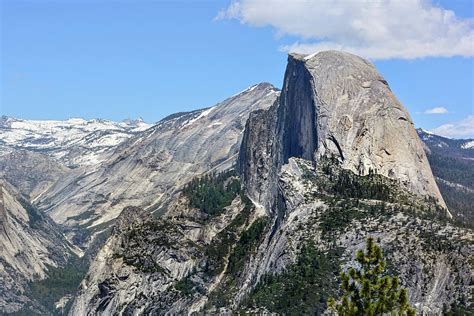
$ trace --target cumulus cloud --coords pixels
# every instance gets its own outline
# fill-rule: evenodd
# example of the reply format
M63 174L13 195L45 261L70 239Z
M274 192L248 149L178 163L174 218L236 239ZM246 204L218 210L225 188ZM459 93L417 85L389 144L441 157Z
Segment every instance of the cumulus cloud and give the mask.
M278 35L290 35L299 37L300 41L281 47L282 50L303 53L313 53L319 51L332 49L348 51L372 59L383 59L400 58L409 59L433 56L462 56L469 57L474 55L474 20L457 17L454 12L435 5L428 0L337 0L333 1L321 0L235 0L219 13L215 19L236 19L249 26L260 27L270 26L274 28Z
M445 108L443 107L433 107L435 108L428 109L424 111L424 114L446 114L450 112Z
M460 138L474 138L474 115L470 115L465 118L459 121L446 124L440 126L436 128L432 129L432 132L438 135L447 137Z

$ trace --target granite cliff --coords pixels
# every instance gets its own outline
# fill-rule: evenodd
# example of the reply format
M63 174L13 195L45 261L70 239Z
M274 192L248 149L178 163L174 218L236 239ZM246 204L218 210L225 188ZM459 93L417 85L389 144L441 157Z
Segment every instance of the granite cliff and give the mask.
M401 185L419 195L434 197L442 207L446 206L438 189L420 140L407 111L394 96L387 83L370 63L357 56L341 52L329 51L307 56L293 54L289 56L281 97L268 112L262 111L253 114L247 123L248 127L240 153L240 168L250 196L269 208L271 203L266 196L262 196L261 187L269 188L268 192L275 192L276 175L279 168L288 162L289 157L298 157L317 162L324 157L334 156L341 162L343 167L360 175L366 175L372 172L397 180ZM271 166L271 170L260 168L254 169L258 165ZM256 150L262 147L266 150Z

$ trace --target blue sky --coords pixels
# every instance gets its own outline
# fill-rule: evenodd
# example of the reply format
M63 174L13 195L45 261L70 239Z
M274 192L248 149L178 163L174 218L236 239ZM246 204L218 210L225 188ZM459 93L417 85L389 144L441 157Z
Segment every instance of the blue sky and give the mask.
M133 1L67 0L45 1L39 0L21 1L1 0L1 114L28 119L63 119L71 117L118 119L142 117L151 123L171 113L210 106L253 84L265 81L281 87L288 50L307 52L327 48L340 48L360 54L374 62L400 100L409 110L417 126L455 137L474 137L474 120L473 5L473 1L409 1L389 1L376 10L371 6L361 13L352 7L350 0L340 2L325 9L321 4L321 0L293 2L279 0L199 1L162 1L140 0ZM352 1L360 8L362 1Z

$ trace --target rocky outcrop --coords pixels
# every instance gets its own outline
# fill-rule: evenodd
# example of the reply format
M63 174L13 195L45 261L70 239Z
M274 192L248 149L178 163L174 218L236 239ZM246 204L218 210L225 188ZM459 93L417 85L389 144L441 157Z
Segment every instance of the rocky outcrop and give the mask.
M363 176L373 172L395 179L406 188L421 196L430 196L437 200L440 205L446 206L434 179L422 145L407 111L394 96L387 83L376 70L374 66L362 58L343 52L329 51L307 56L290 54L280 101L268 111L277 112L276 122L262 119L268 114L253 115L247 124L253 127L248 129L241 149L245 153L240 163L242 175L252 198L267 206L271 203L266 196L261 197L261 186L266 187L273 184L262 184L262 179L275 183L276 171L292 157L299 157L317 162L324 157L334 156L342 163L344 168L351 170ZM247 167L258 165L275 165L270 173L264 168L260 168L257 173ZM254 129L266 131L266 135L257 135ZM262 143L269 143L261 154Z
M472 262L468 260L474 253L472 231L435 218L437 205L405 190L395 181L379 175L359 176L328 159L320 161L316 168L310 160L289 158L288 164L283 165L278 175L278 196L284 213L268 217L259 205L250 206L244 195L236 196L231 204L215 215L211 216L192 206L186 196L181 195L159 219L153 219L148 212L135 208L126 208L116 220L112 235L93 262L70 311L71 315L107 315L116 313L133 314L180 314L201 313L222 314L243 311L254 313L274 312L284 314L289 310L275 308L275 302L288 296L295 297L295 306L303 306L298 311L325 311L328 293L336 294L338 273L354 263L354 253L363 246L366 236L373 236L382 247L390 272L400 276L402 285L409 290L410 301L420 313L438 314L447 306L467 306L470 299ZM301 265L301 251L307 247L314 247L313 256L317 254L321 256L297 275L300 283L294 283L288 271L296 271ZM361 189L352 191L336 186L343 177L350 177L354 188ZM298 296L293 293L295 287L304 289L304 293L312 292L318 299L305 299L306 295ZM311 283L307 277L312 277L316 273L322 274Z
M272 231L262 244L257 255L248 262L237 299L244 299L264 275L281 272L297 260L298 250L303 240L312 240L325 252L331 247L324 241L324 228L318 222L324 212L332 208L324 199L308 198L323 193L317 182L304 184L310 178L319 179L308 171L327 159L336 159L342 168L361 176L377 174L395 181L395 185L416 194L406 199L413 201L431 196L441 207L445 207L419 138L408 113L392 93L387 83L368 62L356 56L339 52L324 52L308 56L290 55L281 96L269 110L252 113L247 124L239 158L239 169L248 194L257 203L263 205L269 215L274 218ZM440 313L444 305L466 300L462 293L470 291L470 266L464 261L473 251L472 247L464 248L473 239L472 232L453 227L444 228L442 224L434 224L428 220L413 220L394 211L388 221L379 219L370 224L369 233L379 236L394 265L398 265L411 295L411 301L421 312ZM351 262L351 255L363 241L362 224L355 221L349 227L355 228L332 238L331 242L342 246L346 252L345 260ZM402 253L401 235L410 241L412 249ZM430 248L430 238L442 240L438 250ZM305 158L303 169L292 157ZM408 223L419 230L415 233L403 227ZM416 258L409 264L402 264L407 257ZM417 281L410 279L412 271L417 271ZM464 249L459 254L452 253L453 248ZM427 215L433 217L446 215L442 213ZM336 220L336 227L343 223Z
M273 203L272 198L276 195L277 183L273 180L278 171L279 162L279 158L275 153L279 141L275 132L277 127L278 119L277 113L279 100L278 98L268 110L253 111L250 115L246 125L238 160L238 167L242 180L254 200L264 204L266 209L270 209Z
M36 210L26 199L22 197L16 189L4 180L0 180L0 302L0 313L8 313L18 311L26 305L36 305L28 296L27 287L28 282L39 280L46 278L49 267L59 267L65 265L68 259L76 249L67 243L56 225L48 218Z
M233 227L242 221L241 225L250 225L258 214L244 210L246 206L238 195L219 215L210 216L198 209L191 207L186 197L180 196L160 219L153 219L147 211L134 207L126 207L114 223L113 233L92 263L86 277L82 282L69 315L107 315L119 313L130 314L184 314L201 310L210 298L206 295L222 283L224 272L212 272L214 264L225 271L226 263L215 254L226 253L235 240L227 240L227 236L237 234ZM222 245L222 238L228 242Z
M327 196L327 185L331 186L331 178L337 178L337 172L314 166L311 161L300 159L290 158L289 163L283 166L279 174L279 193L284 202L286 215L279 225L278 231L262 243L256 256L250 260L246 268L246 279L259 280L265 274L281 273L296 260L301 246L309 241L314 243L318 248L327 253L336 248L344 249L338 260L342 270L354 264L354 253L363 246L366 236L374 236L382 246L390 271L400 276L402 284L409 290L410 302L421 312L430 315L440 314L445 306L469 304L472 288L472 262L468 259L474 255L474 235L472 230L434 219L433 215L423 214L423 212L413 213L413 209L423 210L425 201L398 189L398 184L380 178L386 191L397 192L393 199L394 203L385 201L386 205L371 199L357 201L338 197L337 192ZM239 289L243 298L249 293L254 285L251 281ZM413 206L403 205L402 200L410 201ZM353 176L363 181L366 177Z

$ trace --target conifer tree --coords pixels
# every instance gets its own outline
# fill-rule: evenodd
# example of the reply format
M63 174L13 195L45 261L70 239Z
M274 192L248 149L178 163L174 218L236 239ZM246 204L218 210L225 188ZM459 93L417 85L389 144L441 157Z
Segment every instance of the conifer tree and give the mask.
M356 268L353 267L349 268L348 273L341 272L341 284L342 296L338 302L333 298L329 298L328 303L329 307L335 314L343 316L350 315L380 315L385 314L406 315L410 316L415 314L415 310L409 305L408 298L408 293L406 289L399 286L399 279L395 276L391 277L385 273L385 262L382 257L382 252L381 247L376 244L372 237L368 237L366 245L366 252L358 250L356 254L356 260L360 266Z

